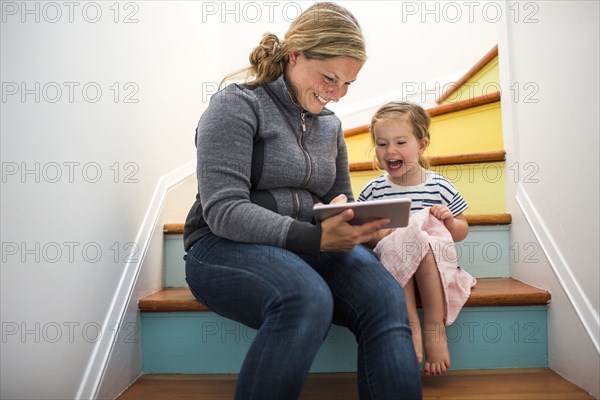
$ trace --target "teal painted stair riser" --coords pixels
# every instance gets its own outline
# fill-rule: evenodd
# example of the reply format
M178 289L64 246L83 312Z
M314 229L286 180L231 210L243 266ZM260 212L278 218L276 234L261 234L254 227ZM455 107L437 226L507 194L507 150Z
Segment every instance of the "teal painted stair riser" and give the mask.
M469 235L461 242L456 244L458 261L459 266L477 278L509 277L509 269L510 259L516 256L524 257L529 255L533 250L525 247L521 249L515 244L509 245L509 226L475 226L470 228ZM184 255L182 235L165 235L165 287L181 287L186 286L183 256ZM443 255L446 250L440 249Z
M254 330L210 312L183 312L179 313L142 313L143 372L147 374L195 374L238 373L243 358L255 335ZM452 361L452 369L525 368L548 367L547 347L546 306L527 307L488 307L463 309L455 323L446 329ZM323 343L311 369L312 372L356 372L356 345L352 334L345 328L334 326Z

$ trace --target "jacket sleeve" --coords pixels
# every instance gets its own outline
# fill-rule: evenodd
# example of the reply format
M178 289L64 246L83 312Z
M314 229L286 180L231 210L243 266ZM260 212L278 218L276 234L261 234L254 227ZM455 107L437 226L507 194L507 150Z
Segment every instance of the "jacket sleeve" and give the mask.
M197 130L197 171L200 200L203 208L203 217L213 233L221 237L240 242L265 244L286 247L290 227L294 221L291 217L281 215L252 203L250 199L252 155L254 135L258 128L258 101L252 94L235 85L231 85L212 96L209 106L200 119ZM318 235L316 240L320 241L320 227L310 224L302 224L302 236L311 236ZM298 230L293 236L298 236ZM299 251L303 249L293 249Z

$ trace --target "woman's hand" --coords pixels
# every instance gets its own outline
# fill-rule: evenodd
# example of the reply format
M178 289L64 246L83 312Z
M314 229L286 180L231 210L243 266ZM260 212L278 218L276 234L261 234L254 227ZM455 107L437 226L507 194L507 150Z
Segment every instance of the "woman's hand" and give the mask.
M331 204L340 204L347 203L347 197L345 194L341 194L332 199L330 203Z
M373 239L370 240L364 243L368 248L374 249L381 240L392 233L397 229L395 228L389 228L385 229L381 229L377 231Z
M326 219L322 222L321 251L351 251L356 245L372 241L376 238L381 228L390 222L389 219L381 219L369 222L362 225L351 225L348 223L354 216L354 211L349 209L339 214ZM331 203L345 203L345 196L341 200L341 195L334 199Z

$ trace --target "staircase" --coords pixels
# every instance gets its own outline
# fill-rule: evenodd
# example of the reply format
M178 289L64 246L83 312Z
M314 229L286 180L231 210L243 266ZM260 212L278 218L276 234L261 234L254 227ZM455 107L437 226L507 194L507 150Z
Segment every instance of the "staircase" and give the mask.
M485 399L516 398L591 398L583 391L548 369L546 311L551 297L547 291L529 286L510 277L511 260L521 257L534 257L533 249L510 244L509 239L511 216L505 212L504 178L512 171L506 168L501 123L497 46L487 54L449 91L438 102L439 106L428 110L432 118L431 145L427 153L434 170L443 174L458 188L470 205L466 215L471 232L457 247L459 265L479 280L456 322L447 328L452 370L443 377L424 378L424 398ZM212 374L236 374L256 332L238 323L220 317L195 300L185 283L182 239L183 223L164 225L165 267L165 289L139 300L142 322L143 376L119 398L125 399L142 398L174 398L219 399L231 398L236 377ZM334 325L315 359L302 399L356 399L356 343L347 329ZM353 189L356 195L367 181L381 174L373 165L374 157L367 126L345 131Z

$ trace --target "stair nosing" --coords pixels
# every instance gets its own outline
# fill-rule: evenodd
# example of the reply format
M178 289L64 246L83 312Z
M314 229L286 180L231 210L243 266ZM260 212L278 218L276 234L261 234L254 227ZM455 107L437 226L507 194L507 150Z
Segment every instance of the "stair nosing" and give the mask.
M431 167L439 166L481 163L505 162L506 158L506 150L498 150L496 151L460 154L433 156L426 157ZM374 161L358 161L356 162L349 163L349 168L350 172L363 171L370 171L381 170L378 163Z
M546 306L550 300L550 292L526 284L512 278L480 278L469 299L464 307L498 307L521 306ZM140 299L138 306L141 312L206 312L211 310L195 299L187 286L177 288L167 288Z
M512 224L512 217L510 213L490 213L488 214L465 214L465 217L470 226L485 226L508 225ZM163 225L163 234L168 235L178 235L183 234L184 228L184 223L168 223Z

